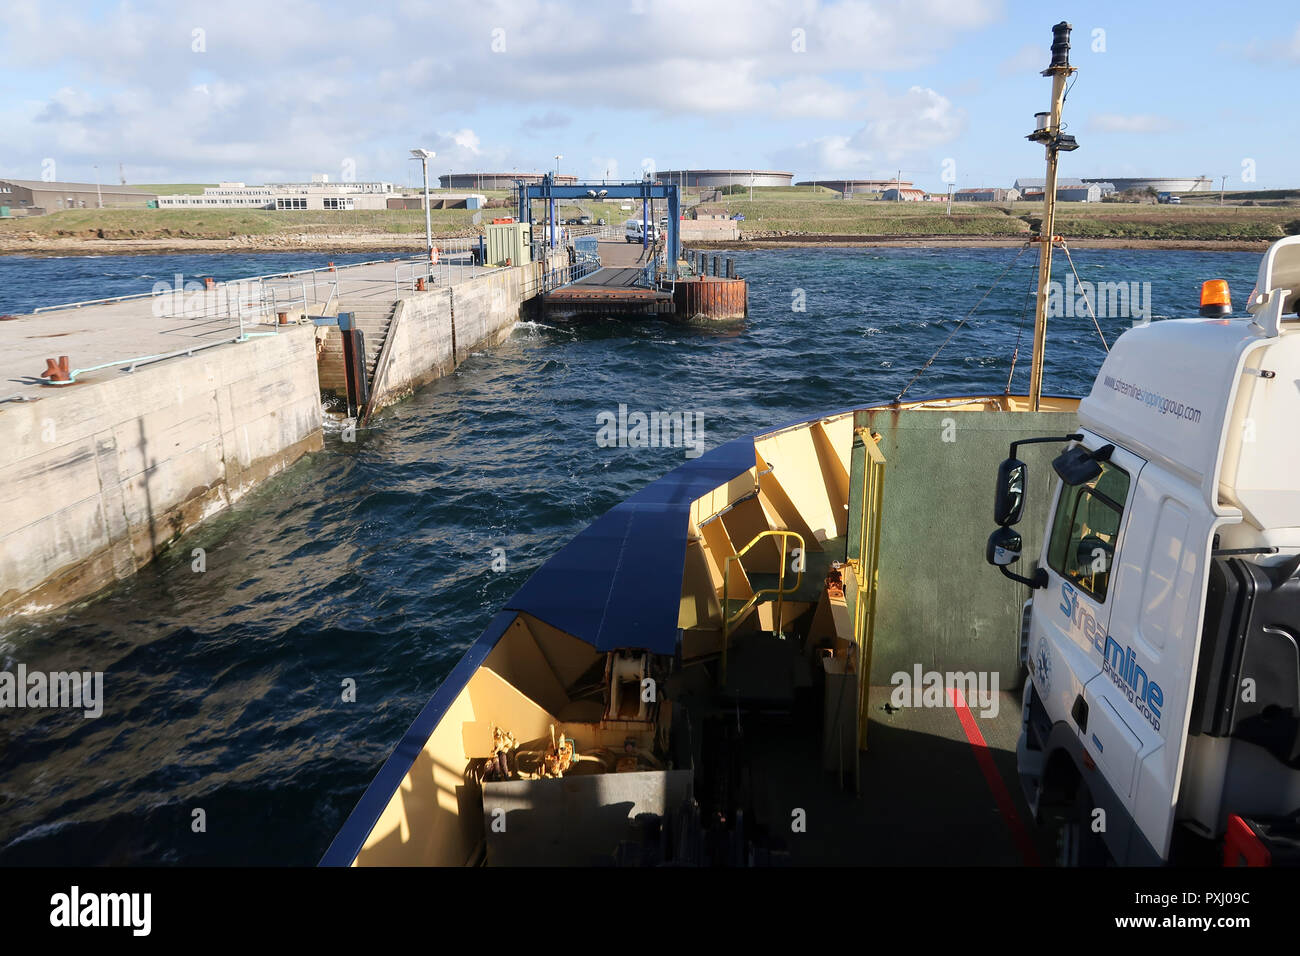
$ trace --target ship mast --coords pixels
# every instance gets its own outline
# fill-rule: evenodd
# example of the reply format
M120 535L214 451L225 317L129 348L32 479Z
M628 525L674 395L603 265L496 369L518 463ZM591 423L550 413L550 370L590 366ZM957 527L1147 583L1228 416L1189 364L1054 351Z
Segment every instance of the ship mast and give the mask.
M1061 117L1065 96L1067 79L1075 70L1069 63L1069 41L1072 25L1064 21L1054 26L1051 64L1041 75L1052 77L1052 97L1050 114L1036 113L1037 129L1027 137L1031 141L1043 143L1046 149L1047 169L1044 191L1044 214L1037 241L1041 242L1029 396L1030 411L1039 411L1040 407L1046 328L1046 312L1052 260L1057 180L1058 152L1076 150L1078 145L1073 136L1060 134Z

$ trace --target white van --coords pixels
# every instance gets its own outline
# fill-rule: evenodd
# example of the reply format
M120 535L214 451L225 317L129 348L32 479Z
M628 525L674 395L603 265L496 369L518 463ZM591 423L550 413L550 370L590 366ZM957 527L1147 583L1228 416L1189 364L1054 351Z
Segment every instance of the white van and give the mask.
M646 227L644 221L639 219L628 219L625 224L625 241L639 243L643 242L643 231ZM650 231L649 242L655 242L660 238L661 234L660 228L652 222L649 226Z

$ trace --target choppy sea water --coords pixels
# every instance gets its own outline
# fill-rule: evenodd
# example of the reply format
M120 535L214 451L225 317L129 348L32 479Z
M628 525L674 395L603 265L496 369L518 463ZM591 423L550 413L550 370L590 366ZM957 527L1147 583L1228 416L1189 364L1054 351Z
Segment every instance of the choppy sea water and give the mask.
M503 346L471 356L455 373L388 411L354 444L329 430L325 447L192 533L139 574L68 610L0 624L0 669L103 671L105 700L98 720L65 711L0 709L0 864L313 864L410 722L496 610L538 565L602 512L683 461L684 449L598 447L598 414L618 410L702 413L706 447L786 421L856 404L890 400L947 337L952 339L907 397L1003 390L1018 335L1020 354L1013 390L1025 391L1033 323L1026 297L1037 268L1027 252L963 328L956 325L1016 255L1016 249L854 249L736 252L738 271L750 281L750 319L725 329L611 319L568 328L523 322ZM262 254L244 256L0 257L0 314L81 298L145 291L178 273L228 278L353 261L374 256ZM1149 284L1151 319L1195 315L1201 279L1227 278L1240 307L1253 283L1259 256L1243 253L1075 251L1083 280ZM1075 315L1050 322L1044 391L1085 395L1104 355L1090 317ZM1134 319L1122 316L1100 320L1110 342ZM206 551L206 572L192 570L193 548ZM356 681L356 702L342 702L343 681ZM505 571L493 571L494 549L504 549ZM198 809L207 831L193 832Z

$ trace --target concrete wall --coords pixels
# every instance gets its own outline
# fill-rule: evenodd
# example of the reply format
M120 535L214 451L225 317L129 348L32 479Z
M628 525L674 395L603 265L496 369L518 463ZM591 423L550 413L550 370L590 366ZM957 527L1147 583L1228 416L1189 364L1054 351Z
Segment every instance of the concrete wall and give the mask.
M394 403L424 384L451 373L471 352L499 344L509 335L519 318L524 301L535 293L538 278L548 268L542 261L527 265L498 270L453 285L407 296L399 302L389 333L389 358L386 367L381 357L379 379L371 385L375 409ZM567 265L567 254L552 255L552 266Z
M6 450L0 467L0 614L51 607L87 596L149 562L169 542L207 516L228 506L262 481L323 444L312 328L293 326L283 332L144 367L129 375L108 369L87 382L48 392L40 401L0 405L0 448Z
M679 224L682 241L700 240L731 241L739 238L739 227L737 222L727 219L715 220L710 218L700 220L684 220Z

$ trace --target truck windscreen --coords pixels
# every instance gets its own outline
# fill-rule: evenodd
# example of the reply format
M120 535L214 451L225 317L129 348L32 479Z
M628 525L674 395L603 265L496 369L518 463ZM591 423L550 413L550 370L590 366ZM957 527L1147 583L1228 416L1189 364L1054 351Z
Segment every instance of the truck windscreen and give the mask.
M1090 483L1063 487L1052 528L1048 552L1048 563L1054 570L1086 592L1100 603L1105 603L1115 545L1131 478L1122 468L1104 462L1101 474Z

